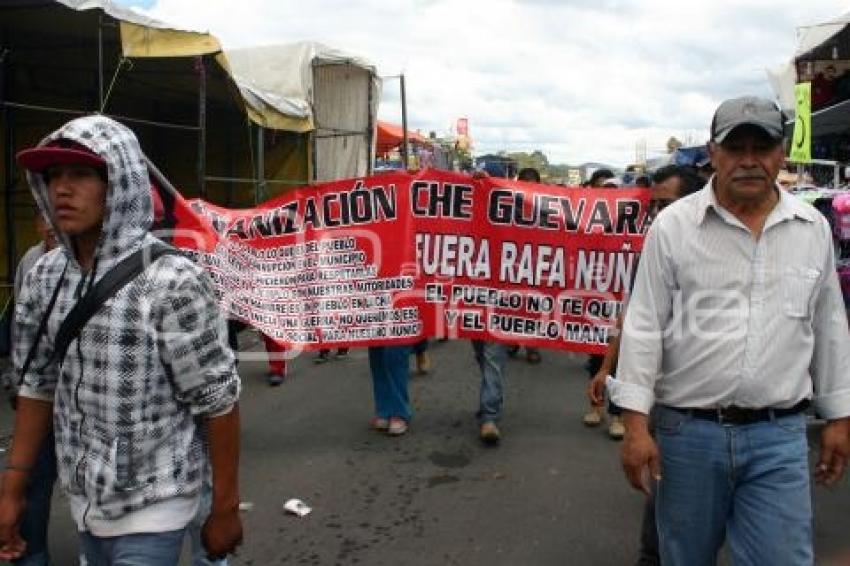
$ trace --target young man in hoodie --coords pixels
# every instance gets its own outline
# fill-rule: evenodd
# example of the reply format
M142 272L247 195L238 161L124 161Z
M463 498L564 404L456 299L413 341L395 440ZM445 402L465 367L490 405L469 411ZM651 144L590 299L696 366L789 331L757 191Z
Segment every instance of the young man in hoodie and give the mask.
M225 556L241 542L242 530L238 513L239 381L223 318L206 274L185 257L162 255L106 302L80 330L62 359L54 359L54 342L59 327L74 305L119 262L138 250L158 242L149 232L153 214L146 162L135 135L123 125L100 115L73 120L18 157L27 174L36 201L56 232L60 247L42 257L28 274L16 306L14 364L21 382L13 441L6 463L0 494L0 560L17 558L26 547L17 530L28 476L53 418L59 476L68 497L89 564L144 564L153 566L177 564L186 527L198 511L206 461L212 470L213 507L203 529L204 546L211 557ZM46 322L44 335L37 339L42 319ZM32 362L22 371L32 349Z

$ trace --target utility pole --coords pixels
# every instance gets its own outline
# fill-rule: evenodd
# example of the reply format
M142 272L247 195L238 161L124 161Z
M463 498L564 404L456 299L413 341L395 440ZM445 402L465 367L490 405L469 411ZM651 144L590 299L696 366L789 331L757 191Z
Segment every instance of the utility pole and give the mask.
M402 153L402 162L405 170L409 169L409 141L407 121L406 89L405 84L405 77L403 73L400 76L400 90L402 114L402 128L403 132Z

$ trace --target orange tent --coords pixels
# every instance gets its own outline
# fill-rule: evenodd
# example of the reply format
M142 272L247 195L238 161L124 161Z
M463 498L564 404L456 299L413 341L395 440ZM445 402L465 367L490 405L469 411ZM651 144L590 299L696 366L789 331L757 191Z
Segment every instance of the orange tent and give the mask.
M377 125L376 148L376 155L385 155L403 143L403 130L401 126L378 120ZM409 130L408 133L408 141L412 144L425 145L432 146L433 142L420 134Z

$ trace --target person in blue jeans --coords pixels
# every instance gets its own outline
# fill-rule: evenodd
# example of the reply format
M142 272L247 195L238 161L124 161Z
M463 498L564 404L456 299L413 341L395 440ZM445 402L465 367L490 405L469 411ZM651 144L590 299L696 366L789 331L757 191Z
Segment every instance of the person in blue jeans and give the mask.
M413 414L409 399L408 387L410 372L409 366L410 346L382 346L378 347L370 347L368 351L370 370L372 379L375 408L375 416L369 421L372 428L392 436L398 436L406 433Z
M692 168L676 165L669 165L659 169L653 174L650 200L648 204L648 213L654 219L662 210L680 198L687 196L701 189L705 183ZM620 343L620 331L622 330L624 313L622 311L616 322L616 332L613 333L604 357L588 387L588 398L592 407L601 407L605 401L605 386L608 379L616 374ZM639 554L637 566L657 566L661 563L658 554L658 538L655 517L655 506L654 493L646 498L642 522ZM652 414L650 416L650 433L654 431ZM618 438L612 433L613 423L609 428L609 434L614 438Z
M503 383L508 355L508 346L502 343L474 340L472 343L475 355L481 374L479 409L477 415L479 423L479 437L485 444L494 445L500 443L501 433L497 424L501 418L503 407Z
M668 206L654 219L646 237L622 332L617 379L607 380L612 400L623 408L626 432L620 457L628 482L648 494L654 482L661 563L667 565L714 566L721 546L727 544L733 565L756 564L808 566L814 563L809 453L805 411L811 403L827 422L820 433L820 451L814 471L815 482L830 487L843 478L850 454L850 336L836 273L832 235L828 222L816 209L778 188L775 179L785 160L784 135L785 116L772 100L745 96L721 103L712 120L709 151L716 173L703 189ZM648 414L654 405L655 440L650 434Z

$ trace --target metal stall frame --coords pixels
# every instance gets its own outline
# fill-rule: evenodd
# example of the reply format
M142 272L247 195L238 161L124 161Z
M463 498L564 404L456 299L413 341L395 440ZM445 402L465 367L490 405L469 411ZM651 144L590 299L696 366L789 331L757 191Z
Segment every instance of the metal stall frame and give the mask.
M17 263L16 242L14 231L13 196L14 182L16 174L14 154L15 146L14 126L16 113L21 110L34 112L55 113L77 116L99 113L121 122L134 123L159 128L198 132L198 165L197 170L199 196L206 198L205 181L210 179L206 176L206 136L207 132L206 115L206 68L203 55L196 56L196 69L198 73L198 125L191 125L149 120L120 115L116 115L105 112L112 86L117 79L123 63L132 59L122 57L115 71L109 90L105 93L104 37L103 30L107 27L118 28L118 21L106 14L101 14L99 18L97 40L98 108L89 110L62 108L30 104L9 99L7 71L8 57L12 50L4 46L8 41L4 37L0 49L0 113L3 117L3 122L6 150L3 157L5 173L3 181L5 210L7 267L6 280L9 285L14 281L14 267Z

